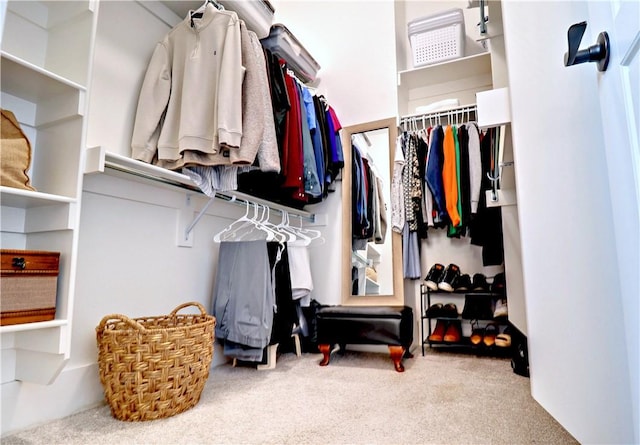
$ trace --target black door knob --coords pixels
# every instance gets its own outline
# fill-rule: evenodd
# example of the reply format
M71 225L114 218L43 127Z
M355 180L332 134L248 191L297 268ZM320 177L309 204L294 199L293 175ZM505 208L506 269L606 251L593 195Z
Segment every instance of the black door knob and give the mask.
M608 65L610 52L610 43L607 31L599 33L596 44L585 49L579 50L579 47L587 26L587 22L585 21L570 26L567 33L568 41L568 51L564 56L564 62L565 66L575 65L587 62L596 62L600 72L606 71Z

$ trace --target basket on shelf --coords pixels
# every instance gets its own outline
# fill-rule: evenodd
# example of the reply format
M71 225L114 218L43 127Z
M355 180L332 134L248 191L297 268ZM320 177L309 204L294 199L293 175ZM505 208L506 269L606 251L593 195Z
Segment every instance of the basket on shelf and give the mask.
M434 15L418 18L408 23L408 33L412 51L414 68L436 63L464 56L465 30L463 9L455 8Z
M106 398L113 416L119 420L134 421L150 420L168 417L182 412L197 404L208 377L213 352L215 317L207 314L205 308L197 302L189 302L179 306L168 315L132 319L120 314L106 315L96 328L97 337L99 374ZM176 314L182 309L189 306L196 306L201 314Z

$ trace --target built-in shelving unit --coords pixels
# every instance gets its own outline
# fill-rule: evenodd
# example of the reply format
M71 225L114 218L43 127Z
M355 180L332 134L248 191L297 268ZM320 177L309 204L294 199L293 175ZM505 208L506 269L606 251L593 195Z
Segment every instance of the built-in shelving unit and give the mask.
M70 330L74 293L74 281L79 219L79 203L82 186L82 166L87 106L87 91L96 21L97 3L93 1L8 1L1 4L3 21L0 25L2 31L1 60L1 93L2 107L13 112L30 142L32 151L30 179L37 191L0 187L2 248L14 249L60 251L60 271L57 287L56 316L52 321L4 326L0 327L2 338L2 383L18 380L46 384L51 383L62 369L70 354Z

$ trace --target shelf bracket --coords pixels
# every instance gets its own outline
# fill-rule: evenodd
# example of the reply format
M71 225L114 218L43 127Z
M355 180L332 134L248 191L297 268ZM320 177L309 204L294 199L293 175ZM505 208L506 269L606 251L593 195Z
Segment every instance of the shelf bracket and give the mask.
M192 232L194 228L216 198L215 193L199 212L193 220L191 220L194 211L191 206L191 194L186 194L185 204L182 208L178 209L176 241L177 246L182 247L193 247L193 239Z

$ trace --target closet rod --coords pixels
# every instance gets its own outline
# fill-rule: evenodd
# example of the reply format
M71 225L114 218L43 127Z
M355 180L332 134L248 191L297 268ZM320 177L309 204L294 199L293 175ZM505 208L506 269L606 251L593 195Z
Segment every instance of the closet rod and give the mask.
M477 113L477 107L474 103L473 105L465 105L446 109L423 113L419 113L402 116L400 120L401 125L405 124L419 120L426 119L438 119L443 117L447 117L457 115L463 115L467 113Z
M111 153L107 153L104 164L105 168L107 168L156 182L202 194L205 195L196 185L191 183L190 179L185 175L163 169L169 175L176 177L176 179L158 176L140 169L136 169L133 164L143 163ZM217 192L215 198L234 203L242 206L253 203L260 204L267 207L271 210L282 214L286 212L299 218L311 222L315 222L315 214L306 211L293 208L278 204L237 191L226 191L224 192ZM150 169L158 169L158 167L145 164L145 168ZM130 164L125 166L124 163Z

